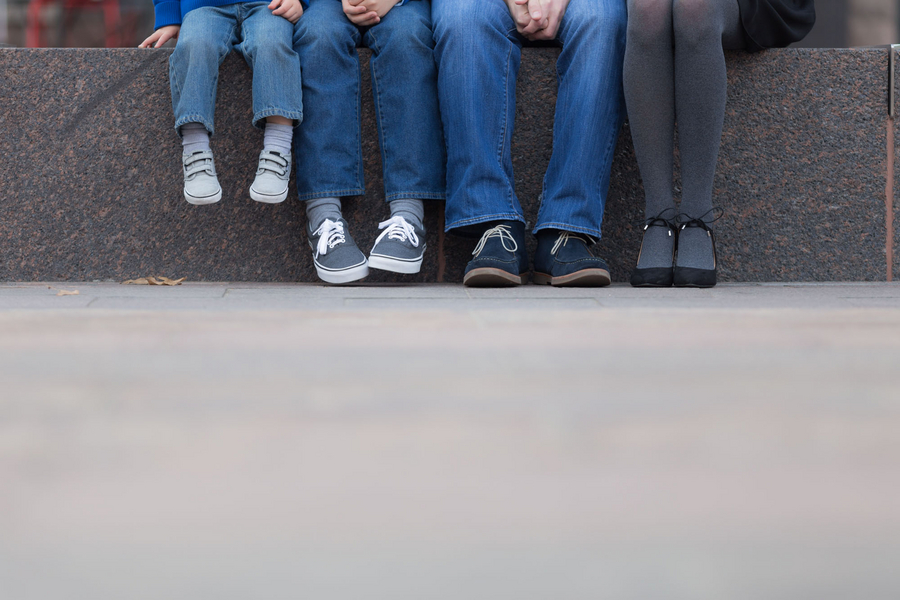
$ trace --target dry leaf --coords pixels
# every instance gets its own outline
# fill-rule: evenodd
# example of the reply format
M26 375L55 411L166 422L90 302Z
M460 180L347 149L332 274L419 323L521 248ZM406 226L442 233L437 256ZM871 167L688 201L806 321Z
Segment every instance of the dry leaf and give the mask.
M59 296L64 296L79 295L79 291L77 290L64 290L60 289L56 295Z
M184 277L177 279L171 279L167 277L159 276L156 278L158 282L157 285L176 286L180 284L187 279Z
M166 286L175 286L179 285L187 279L184 277L177 279L173 279L162 276L150 277L144 277L136 279L123 281L122 284L133 285L143 285Z

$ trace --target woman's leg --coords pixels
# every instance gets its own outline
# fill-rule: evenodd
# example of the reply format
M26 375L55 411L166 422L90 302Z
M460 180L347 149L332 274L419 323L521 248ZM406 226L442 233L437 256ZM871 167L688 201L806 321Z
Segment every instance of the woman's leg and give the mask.
M649 219L667 211L666 217L674 217L673 180L674 130L675 124L675 100L672 22L672 0L628 0L627 40L624 67L624 87L629 122L634 146L644 188L646 201L645 217Z
M675 46L675 97L683 189L680 212L691 218L703 218L712 208L712 193L717 157L721 139L727 93L726 68L723 48L738 49L743 45L738 4L736 0L674 0L673 15Z
M676 215L673 193L675 108L673 39L672 28L672 0L628 0L628 22L624 72L625 94L632 137L645 194L645 215L646 223L637 264L631 279L632 285L654 287L671 285L673 260L675 251L675 234L671 221Z
M708 227L713 218L712 194L717 157L721 139L727 93L727 77L723 48L736 49L743 47L739 8L736 0L674 0L673 19L675 42L675 94L682 176L682 197L679 220L682 224L679 232L677 257L674 272L675 286L707 287L716 284L716 258L713 236Z

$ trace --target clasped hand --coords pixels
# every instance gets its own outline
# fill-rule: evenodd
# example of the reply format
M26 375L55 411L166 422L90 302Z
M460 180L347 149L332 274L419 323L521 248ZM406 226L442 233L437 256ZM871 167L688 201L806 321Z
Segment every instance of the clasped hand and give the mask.
M508 7L517 27L518 32L526 38L533 41L555 39L569 0L506 0Z
M343 11L349 20L357 26L365 27L378 24L381 19L401 0L342 0Z

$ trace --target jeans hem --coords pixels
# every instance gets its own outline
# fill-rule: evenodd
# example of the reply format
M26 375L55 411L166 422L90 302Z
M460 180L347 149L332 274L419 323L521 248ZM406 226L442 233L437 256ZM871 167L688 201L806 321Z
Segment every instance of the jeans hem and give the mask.
M446 194L442 192L422 192L409 191L405 192L396 192L386 195L386 201L390 202L394 200L407 199L430 200L446 200Z
M195 115L186 115L176 120L175 127L176 134L181 138L180 128L184 125L190 123L199 123L204 126L211 137L214 135L213 125L211 120L206 119L200 115L193 114Z
M312 200L322 198L330 198L334 197L339 198L357 196L364 196L365 192L364 188L350 188L352 189L331 190L327 190L309 193L298 194L298 199L302 201Z
M522 215L515 213L499 213L497 214L487 215L466 219L460 219L452 222L445 225L445 232L448 232L453 229L476 224L494 221L510 220L517 221L524 223L526 222Z
M555 229L573 232L576 233L583 233L591 236L599 240L601 237L601 233L599 229L581 227L569 224L556 222L549 222L547 223L541 223L535 226L533 230L535 234L539 231L546 229Z
M295 121L294 128L298 127L302 123L303 117L302 111L280 110L282 109L272 108L255 113L252 121L254 126L260 129L264 129L262 121L266 118L272 116L280 116L285 118L289 118Z

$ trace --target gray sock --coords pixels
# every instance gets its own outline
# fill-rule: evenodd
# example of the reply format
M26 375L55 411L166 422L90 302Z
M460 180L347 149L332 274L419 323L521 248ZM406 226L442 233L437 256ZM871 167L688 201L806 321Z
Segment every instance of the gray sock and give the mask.
M716 267L711 236L707 231L699 227L686 227L679 231L676 265L682 267L711 270Z
M184 124L180 129L182 137L183 151L184 154L191 154L198 151L210 150L210 137L208 132L203 124L193 122Z
M390 202L391 216L401 216L412 224L424 230L424 204L422 200L418 199L398 199Z
M307 216L311 229L315 230L326 219L330 219L336 221L342 217L341 208L341 202L340 198L332 197L326 197L306 201L306 210Z
M270 123L266 123L264 138L264 149L277 152L283 156L290 156L293 133L293 126Z

